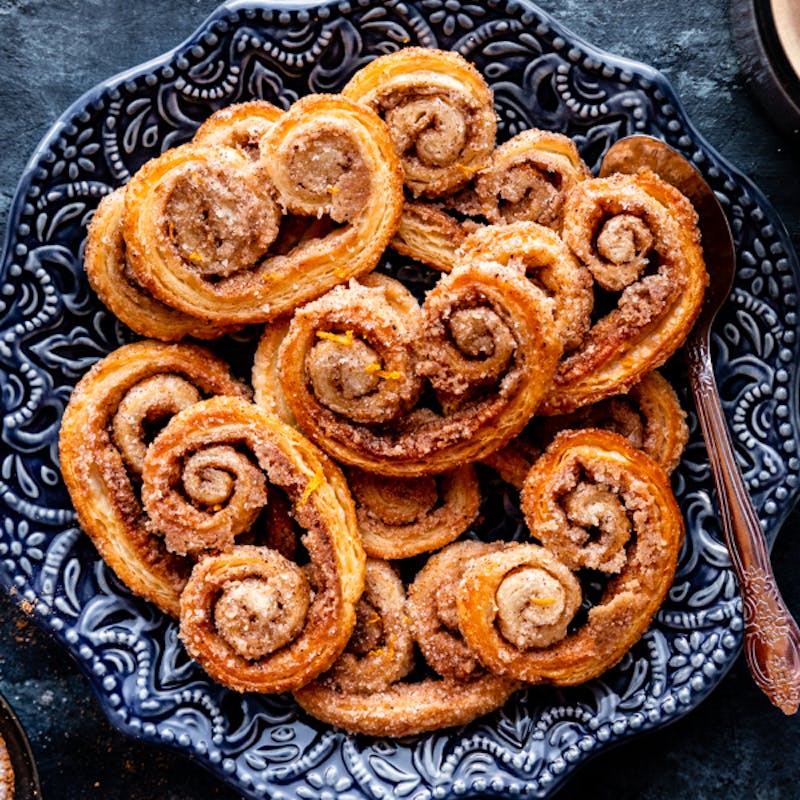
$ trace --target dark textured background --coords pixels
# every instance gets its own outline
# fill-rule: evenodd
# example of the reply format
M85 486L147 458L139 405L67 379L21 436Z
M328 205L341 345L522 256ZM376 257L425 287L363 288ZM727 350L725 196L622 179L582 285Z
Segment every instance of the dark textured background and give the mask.
M783 218L796 247L800 249L800 151L780 135L749 93L732 45L727 0L543 0L539 4L576 33L611 52L648 63L664 72L674 85L698 130L726 157L757 182ZM217 5L211 0L0 0L0 226L3 230L17 179L39 140L66 107L97 82L170 49L191 33ZM232 800L236 795L180 755L127 739L110 727L74 663L4 597L0 597L0 689L20 716L30 736L40 772L45 800L73 800L91 798L138 800ZM800 796L800 716L785 718L754 688L741 658L721 684L699 708L667 728L603 754L583 768L559 794L557 800L717 800L797 800ZM800 617L800 540L796 534L800 513L791 514L773 550L776 573L789 607Z

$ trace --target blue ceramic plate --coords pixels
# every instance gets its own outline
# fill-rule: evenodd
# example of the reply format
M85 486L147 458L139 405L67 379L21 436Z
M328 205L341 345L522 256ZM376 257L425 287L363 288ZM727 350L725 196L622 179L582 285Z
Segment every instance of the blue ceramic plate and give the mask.
M581 763L610 745L667 723L693 708L714 688L740 651L742 625L741 604L714 510L706 452L693 417L691 443L673 481L689 528L675 583L652 627L621 664L596 681L567 691L539 687L516 695L503 710L465 727L398 742L348 736L304 716L289 697L240 696L214 684L184 655L174 622L127 592L106 568L77 524L56 463L59 420L75 381L100 357L133 337L95 300L80 266L87 222L101 197L125 181L144 161L187 139L208 113L233 102L260 96L285 107L303 94L338 90L370 58L408 44L454 49L476 64L494 90L503 139L533 124L572 135L589 165L596 166L611 142L631 132L659 135L692 160L717 191L734 229L739 263L737 283L716 330L717 376L745 475L767 535L773 538L798 494L797 325L799 266L782 225L758 191L709 147L691 126L664 77L647 67L610 56L581 42L527 2L347 1L307 8L238 1L221 7L191 38L172 53L96 87L64 114L38 149L24 174L11 213L0 283L0 354L3 415L0 484L4 513L0 529L0 581L82 665L112 722L128 734L178 747L247 797L302 798L441 798L484 793L545 798ZM493 497L492 525L516 525L512 495ZM412 278L415 268L396 262L390 266Z

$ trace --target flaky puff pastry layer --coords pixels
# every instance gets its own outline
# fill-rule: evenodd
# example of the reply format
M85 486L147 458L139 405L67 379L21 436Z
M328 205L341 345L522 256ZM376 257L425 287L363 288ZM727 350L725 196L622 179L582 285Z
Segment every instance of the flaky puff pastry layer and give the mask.
M426 48L410 47L375 59L357 72L342 90L344 95L367 105L378 113L387 123L405 174L405 183L413 195L431 198L450 193L465 185L476 171L484 166L494 146L497 126L492 94L481 74L458 53Z
M174 414L205 397L224 394L247 399L250 390L233 378L227 365L203 347L144 341L121 347L97 363L77 385L64 412L59 439L59 450L62 473L83 530L89 535L104 560L131 591L151 601L168 614L179 616L179 596L188 578L192 563L169 552L160 536L154 534L148 526L141 498L141 478L148 441L147 428L164 424Z
M592 273L597 287L610 293L615 302L611 310L595 322L580 347L567 355L560 365L554 387L542 405L542 414L564 413L627 390L646 374L664 363L683 343L700 311L708 281L697 224L697 215L690 202L676 189L647 169L630 176L621 174L580 182L570 192L565 200L562 236L565 242Z
M654 371L646 375L625 394L618 395L578 409L571 413L546 417L535 417L522 433L503 448L485 459L484 463L496 470L505 481L520 490L532 465L555 436L562 431L589 427L610 430L623 435L634 446L653 458L667 473L671 473L678 465L687 443L689 434L685 412L673 387L660 372Z
M477 559L465 574L458 593L459 626L466 640L488 667L527 682L577 685L597 676L616 664L644 633L672 583L684 534L684 523L664 469L617 433L595 429L562 432L534 465L522 489L522 509L531 532L562 565L562 569L593 568L613 574L598 602L588 611L588 619L564 637L544 646L528 642L515 645L496 625L498 598L505 579L519 570L517 564L508 572L501 560ZM552 597L561 602L554 586Z
M330 672L293 693L302 708L319 720L351 732L375 736L403 737L467 723L501 706L518 687L518 683L484 673L469 680L428 677L415 680L410 676L412 644L405 604L406 593L402 582L387 562L368 560L367 585L359 613L361 622L348 649Z
M235 148L192 143L172 149L144 165L128 183L123 231L132 268L139 282L164 303L200 319L239 324L265 322L286 313L348 279L372 270L397 227L402 207L402 175L386 126L373 111L338 95L310 95L299 100L269 126L259 142L257 162ZM286 230L300 225L300 232Z
M102 199L89 224L85 251L84 268L90 284L101 300L117 318L140 335L165 341L179 341L187 337L211 340L233 331L236 327L222 322L209 322L184 313L161 302L138 282L129 262L123 231L126 187L120 187Z
M385 559L403 559L438 549L453 541L466 531L478 514L480 503L480 491L476 471L470 463L442 474L405 478L388 478L354 468L347 470L348 484L354 499L362 543L369 556Z
M226 506L234 499L236 479L249 480L248 475L232 475L224 451L232 451L261 473L267 483L278 487L289 497L293 517L302 530L301 543L308 556L308 565L301 567L273 549L234 544L224 552L200 559L180 598L180 633L188 653L217 681L238 691L285 692L303 685L330 667L346 645L355 624L355 606L364 588L365 555L359 541L353 506L342 472L299 433L251 403L233 398L218 397L195 404L170 420L148 449L143 477L150 504L159 507L155 525L191 527L199 518L216 519L227 527ZM201 460L201 486L196 487L194 461Z
M574 185L592 176L571 139L558 133L531 128L518 134L496 148L484 169L477 173L474 183L474 196L464 212L483 215L490 223L501 224L522 221L532 221L557 230L561 228L565 196Z
M283 111L265 100L253 100L227 106L217 111L207 118L198 129L193 138L193 143L208 146L224 146L233 148L254 161L260 158L260 143L265 134L281 115Z
M569 352L580 346L591 324L590 317L593 307L592 278L587 268L578 261L556 232L547 227L531 221L522 221L501 225L492 225L479 228L465 238L456 254L457 262L486 262L515 266L523 269L527 277L554 299L556 325L563 342L564 351Z
M301 429L324 450L342 462L377 474L405 477L441 473L494 452L522 429L549 387L561 349L550 300L517 269L496 265L471 264L445 275L427 297L420 313L399 314L383 288L356 286L338 289L297 311L279 351L279 375L285 398ZM426 379L438 396L441 412L418 403L421 377ZM377 397L387 398L374 404L378 412L368 419L365 412Z

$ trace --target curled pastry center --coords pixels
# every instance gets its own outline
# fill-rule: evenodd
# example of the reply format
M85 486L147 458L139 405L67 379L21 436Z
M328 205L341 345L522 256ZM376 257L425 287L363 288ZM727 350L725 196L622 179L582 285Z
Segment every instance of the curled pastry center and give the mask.
M439 499L439 493L435 478L429 476L412 478L392 479L376 477L372 480L353 481L351 485L353 493L357 500L384 523L395 526L412 524L431 511L436 505Z
M346 344L330 340L323 340L314 345L307 358L307 370L316 395L320 402L338 413L348 413L350 401L369 395L377 389L381 381L377 371L371 365L380 364L380 358L373 348L360 339L355 339Z
M513 354L516 347L516 341L512 332L504 321L493 309L485 307L475 307L454 311L450 316L448 323L450 335L458 350L466 357L490 362L495 373L499 372L507 365Z
M356 607L356 622L354 630L348 643L347 650L355 654L363 656L379 648L384 639L384 627L381 613L369 600L362 597Z
M214 621L218 634L241 656L254 660L264 657L292 641L303 629L310 602L310 590L303 572L291 562L286 561L286 569L272 574L268 577L249 577L239 581L231 581L224 585L214 608Z
M370 186L369 174L362 157L343 131L331 130L322 132L304 131L294 142L289 156L287 170L293 181L312 197L314 202L329 208L330 217L338 222L348 222L361 211L368 197Z
M388 110L385 117L399 152L403 154L414 151L420 162L431 167L444 167L457 162L466 144L468 131L464 115L456 108L439 97L426 97L414 99Z
M603 288L613 291L619 291L636 280L648 264L647 256L653 245L653 236L643 219L629 214L620 214L605 220L598 233L596 243L597 252L606 263L593 263L589 265L597 281Z
M572 561L583 567L610 572L618 572L626 561L625 547L631 535L631 522L621 499L613 490L600 484L586 482L579 484L563 498L563 507L571 527L569 537L574 545Z
M553 226L559 219L563 203L563 194L561 189L559 176L542 170L530 163L520 163L490 175L479 183L479 194L487 201L494 197L495 209L490 206L487 210L491 222L499 222L534 221L544 225Z
M256 465L252 464L246 456L230 446L220 445L208 447L189 456L184 465L182 475L183 489L192 501L215 510L230 500L240 482L258 486L265 486L265 480L262 472Z
M141 475L148 443L162 425L172 416L201 399L200 393L191 383L176 375L158 375L144 380L133 386L121 400L112 421L112 437L128 468L137 475Z
M236 180L222 170L199 164L176 183L166 203L166 220L168 237L178 249L183 260L191 265L193 270L203 275L224 277L255 264L268 250L278 234L278 220L274 205L252 190L251 182Z
M519 649L544 647L563 638L566 634L567 626L575 611L574 603L570 603L566 590L559 580L544 569L537 567L523 567L507 575L497 588L496 595L498 625L503 636Z

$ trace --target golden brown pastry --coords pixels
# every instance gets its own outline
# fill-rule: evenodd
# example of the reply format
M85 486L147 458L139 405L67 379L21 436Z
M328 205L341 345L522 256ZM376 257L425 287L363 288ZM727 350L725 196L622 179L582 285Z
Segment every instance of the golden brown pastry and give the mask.
M562 134L531 128L518 134L495 149L484 169L476 174L473 189L457 199L454 206L465 213L486 218L490 223L499 224L522 221L532 221L560 231L562 222L564 198L573 186L591 176L573 141Z
M484 463L496 470L505 481L520 489L532 465L556 434L564 430L590 427L611 430L623 435L633 446L649 455L669 474L677 467L688 440L689 431L686 422L686 413L681 406L675 390L659 372L655 371L648 374L626 394L618 395L578 409L571 413L546 417L534 417L524 431L505 447L484 459Z
M390 243L392 248L397 252L435 269L448 272L459 262L457 254L459 248L468 234L468 226L460 223L444 210L428 203L417 201L405 201L396 233Z
M302 430L324 450L342 462L377 474L407 477L444 472L497 450L523 428L549 386L562 347L553 320L551 301L516 268L471 263L443 277L426 298L419 322L413 313L399 314L381 287L350 286L336 290L297 311L279 351L279 375L287 401ZM437 394L441 410L416 405L424 376Z
M407 478L389 478L369 473L354 467L347 471L348 483L354 499L362 543L369 556L385 559L401 559L438 549L453 541L465 531L479 513L480 493L477 476L472 465L466 464L444 474Z
M368 105L386 121L403 167L406 185L415 197L436 197L453 192L467 183L476 171L484 167L495 144L496 120L492 94L481 74L458 53L417 47L410 47L375 59L356 73L342 91L348 97Z
M193 138L193 143L208 146L224 146L234 148L251 159L257 161L260 157L260 142L266 132L281 115L283 111L265 100L252 100L224 107L208 117L198 129Z
M516 646L495 622L503 615L502 584L519 572L519 564L506 564L501 554L478 558L468 567L457 594L459 627L468 643L491 670L532 683L581 684L615 665L645 631L673 581L684 530L682 517L664 469L615 432L590 429L560 433L533 467L522 490L522 509L531 532L562 566L559 571L547 569L568 595L567 580L561 575L567 567L600 569L613 573L599 601L589 610L587 621L549 645L522 638ZM557 600L542 607L555 610L563 605L559 591L554 583L542 597ZM563 601L566 610L575 603ZM510 605L510 617L516 613Z
M680 347L699 313L708 279L703 259L696 213L684 195L652 173L645 169L634 175L619 174L580 182L568 193L564 208L563 239L592 273L597 286L610 294L614 306L592 326L580 347L567 355L560 366L553 389L542 405L542 414L564 413L625 391L647 373L660 366Z
M365 557L359 541L352 501L340 471L296 431L253 404L236 398L217 397L195 404L173 418L151 444L145 460L143 493L152 525L188 540L199 532L204 538L214 524L221 536L236 535L236 518L228 510L238 506L239 479L248 484L243 491L249 495L253 471L261 472L263 482L278 487L288 496L308 560L304 568L271 548L235 544L220 553L201 558L180 597L180 634L188 652L215 680L238 691L281 692L299 687L329 668L343 650L355 625L355 606L363 590ZM249 464L231 473L230 453Z
M414 636L428 664L441 676L461 680L468 680L481 674L483 670L476 654L465 641L459 629L456 601L457 589L467 567L475 558L502 549L502 543L467 540L453 543L431 556L415 577L408 590L407 612Z
M15 792L15 779L13 765L5 742L1 734L0 736L0 800L14 800Z
M83 530L90 536L102 557L131 591L151 601L168 614L179 616L179 595L187 579L192 563L167 551L163 539L148 529L140 495L142 473L146 451L153 435L172 415L202 399L216 394L247 398L250 390L233 378L227 365L209 351L193 345L143 341L121 347L97 363L78 383L63 415L59 443L61 470Z
M254 391L254 401L260 406L293 427L298 427L282 389L278 367L278 351L288 331L291 318L287 316L273 321L267 324L259 340L254 357L254 362L251 374L251 381Z
M536 544L511 543L477 556L466 564L455 594L455 620L468 646L492 672L532 683L541 679L535 668L540 653L561 647L566 639L568 627L581 605L582 593L579 581L569 568L548 550ZM567 669L566 660L561 666Z
M298 305L374 267L396 229L402 207L402 177L386 126L373 112L338 95L312 95L298 101L269 127L259 142L259 161L254 161L234 148L191 143L171 150L144 165L131 180L126 193L124 234L132 267L139 282L163 302L197 318L235 324L265 322L290 312Z
M203 339L214 339L234 330L236 326L202 320L172 308L158 300L138 283L129 262L123 231L123 221L126 188L122 186L102 199L89 225L83 266L90 284L101 300L117 318L140 335L165 341L178 341L188 336Z
M370 560L367 567L367 588L359 609L359 625L345 653L329 672L293 694L302 708L318 719L351 732L375 736L402 737L466 723L501 706L519 685L515 682L484 673L470 680L426 677L416 680L409 674L412 666L411 638L408 617L405 612L405 590L398 576L386 562Z
M456 257L460 261L490 262L521 267L529 278L554 299L556 324L567 353L579 347L591 324L590 316L593 308L592 279L588 269L578 262L555 231L535 222L523 221L502 225L491 225L477 229L463 241Z

